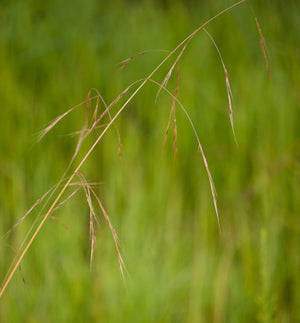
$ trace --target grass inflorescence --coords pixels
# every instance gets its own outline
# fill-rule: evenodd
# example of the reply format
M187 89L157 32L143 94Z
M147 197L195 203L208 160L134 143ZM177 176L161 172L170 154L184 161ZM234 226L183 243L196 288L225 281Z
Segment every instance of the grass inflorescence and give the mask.
M220 51L214 38L205 28L210 22L247 0L242 0L221 11L192 32L171 51L161 50L168 53L165 57L151 72L147 77L136 80L126 87L109 105L106 101L99 90L93 88L89 92L86 100L71 108L54 119L37 135L37 141L41 141L52 129L60 123L74 111L83 108L84 122L82 130L72 133L73 136L78 136L77 143L69 164L67 168L56 185L38 199L17 223L10 229L9 233L20 224L40 205L40 209L25 237L20 245L1 285L0 296L1 297L15 273L18 269L25 255L46 221L50 219L60 222L53 214L76 195L80 189L84 192L89 211L90 259L90 265L92 269L96 239L96 225L98 218L95 204L102 213L110 229L115 245L119 261L119 265L124 281L126 269L121 253L119 241L116 231L102 202L93 187L93 183L88 182L81 170L83 166L109 129L113 127L117 133L118 141L118 153L122 161L122 145L120 133L115 121L133 99L143 88L148 83L154 84L158 88L155 102L162 91L172 98L172 103L163 141L165 145L170 128L173 127L173 141L174 157L177 153L178 128L176 120L176 107L182 110L192 128L205 168L208 178L215 212L220 233L221 233L221 225L214 182L199 136L188 110L179 99L180 70L179 65L181 59L190 43L199 32L203 31L207 34L217 51L223 68L228 99L229 117L234 138L237 143L233 119L232 93L227 69ZM154 74L168 61L173 58L173 62L162 82L158 82L153 79ZM255 15L255 20L259 31L263 53L265 58L268 74L271 80L270 72L266 54L266 44L258 21ZM96 134L96 138L82 157L77 160L83 144L87 138ZM149 50L135 55L121 62L121 70L138 57L153 51ZM172 92L167 88L168 82L175 73L175 88ZM116 108L118 104L122 104L120 108Z

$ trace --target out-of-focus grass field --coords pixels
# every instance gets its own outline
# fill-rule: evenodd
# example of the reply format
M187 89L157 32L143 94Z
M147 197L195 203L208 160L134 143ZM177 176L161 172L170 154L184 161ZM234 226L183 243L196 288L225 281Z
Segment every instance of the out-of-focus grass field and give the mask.
M232 87L236 133L239 146L235 144L229 120L224 72L215 48L204 32L195 37L180 60L179 97L195 124L211 170L217 192L222 231L220 236L207 176L195 138L184 114L177 107L178 155L173 157L173 130L170 129L166 147L162 149L172 98L162 92L155 104L155 98L158 88L152 84L146 85L117 120L122 142L122 162L118 156L118 139L114 128L110 129L82 169L88 181L102 182L97 191L119 236L123 255L129 273L124 286L118 265L118 260L110 230L100 211L94 265L90 273L89 209L82 192L54 214L69 230L49 218L32 245L0 301L0 322L295 322L300 321L300 88L299 2L295 1L251 1L268 45L269 61L273 84L269 81L255 21L248 1L206 26L218 44L229 74ZM215 1L211 4L194 1L33 1L3 1L0 5L0 179L0 277L2 281L18 247L35 217L35 212L7 237L2 237L42 194L57 182L67 166L75 148L76 138L64 135L80 130L84 122L84 107L68 117L39 143L34 144L35 135L53 118L86 99L89 89L95 86L109 103L130 83L149 74L167 53L152 52L133 60L122 72L118 71L120 61L148 49L172 49L201 24L234 1ZM161 83L171 64L171 60L153 78ZM173 92L176 80L173 75L167 87Z

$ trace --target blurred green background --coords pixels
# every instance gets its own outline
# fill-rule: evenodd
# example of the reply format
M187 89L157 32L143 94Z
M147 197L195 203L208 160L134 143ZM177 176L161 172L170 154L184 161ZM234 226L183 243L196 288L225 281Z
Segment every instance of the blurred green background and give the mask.
M89 210L83 193L78 194L54 215L70 229L68 230L49 218L26 255L0 301L0 322L295 322L300 321L300 197L300 29L298 1L257 1L244 3L210 23L207 28L217 42L230 76L233 95L235 128L239 147L235 145L229 121L224 73L216 50L205 33L201 31L189 45L180 62L179 85L179 98L187 109L196 127L208 161L216 187L223 234L219 233L207 176L195 138L184 114L177 108L178 154L174 160L172 128L164 150L163 142L172 100L165 92L154 103L158 88L152 84L146 85L117 120L122 142L122 159L118 155L118 139L115 129L111 128L90 157L82 170L88 181L101 182L96 190L119 236L128 273L125 286L118 267L118 260L110 230L100 211L94 264L90 273ZM37 213L31 215L7 237L2 237L37 199L58 181L68 164L76 145L76 137L65 135L81 130L84 124L85 108L81 108L68 117L39 143L35 143L36 134L51 120L71 107L85 100L90 88L97 88L109 104L129 83L148 75L167 53L152 52L135 59L120 73L118 63L126 58L148 49L171 50L201 24L234 1L79 1L32 1L1 1L0 6L0 130L0 277L2 281L18 247ZM268 45L269 61L273 82L269 81L251 6L255 11ZM153 78L162 81L175 56ZM167 87L173 92L175 87L174 74ZM112 111L113 115L121 104L117 104Z

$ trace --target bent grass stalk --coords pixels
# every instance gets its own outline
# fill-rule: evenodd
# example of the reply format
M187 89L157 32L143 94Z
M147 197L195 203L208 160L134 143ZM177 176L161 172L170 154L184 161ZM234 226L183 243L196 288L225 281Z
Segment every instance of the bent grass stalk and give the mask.
M66 116L80 106L87 103L87 110L89 102L93 99L101 100L105 107L104 112L96 119L98 103L96 106L93 119L94 121L90 128L81 131L75 152L67 169L60 180L54 188L50 190L37 201L30 211L38 204L49 194L49 196L35 220L18 250L1 286L0 297L2 296L17 269L18 269L22 260L44 224L54 210L56 210L63 195L69 186L74 185L72 182L76 175L80 177L79 171L109 128L113 125L116 119L147 82L152 82L159 86L158 94L162 89L168 93L176 102L181 108L185 114L192 128L197 140L198 145L207 173L220 232L221 230L215 190L212 178L204 152L195 128L191 119L187 111L177 98L169 91L165 87L171 75L173 70L183 53L187 45L196 34L212 21L226 12L246 1L247 0L241 0L223 10L205 22L187 37L160 62L148 76L148 77L134 82L123 91L108 107L98 91L98 95L91 98L89 93L87 100L75 106L59 116L44 129L39 135L37 139L39 140L44 136L59 122ZM68 178L65 177L75 159L81 144L84 139L95 128L105 115L109 113L112 107L136 84L142 83L138 86L112 118L109 114L110 120L88 151ZM81 176L81 178L83 187L86 193L91 213L89 217L93 219L94 213L89 202L91 194L95 197L102 212L108 223L114 239L118 254L119 260L119 264L123 279L124 273L123 268L125 268L118 245L118 237L100 200L93 190ZM152 77L169 58L181 47L183 47L165 78L161 84L151 79ZM30 238L29 237L43 210L53 196L61 185L63 186L52 203L36 228ZM93 259L94 238L94 228L92 223L90 227L92 243L91 248L91 264ZM22 252L21 251L24 244L25 246ZM124 62L128 63L131 59ZM29 241L25 244L27 238ZM27 211L26 216L30 213ZM23 215L22 220L26 217ZM65 184L62 183L66 180Z
M233 118L232 99L232 93L230 84L229 79L228 73L220 51L215 41L209 32L204 28L203 29L204 31L208 36L212 42L216 49L218 53L223 69L224 70L226 87L228 100L229 114L232 130L236 144L237 144L237 141L234 126Z

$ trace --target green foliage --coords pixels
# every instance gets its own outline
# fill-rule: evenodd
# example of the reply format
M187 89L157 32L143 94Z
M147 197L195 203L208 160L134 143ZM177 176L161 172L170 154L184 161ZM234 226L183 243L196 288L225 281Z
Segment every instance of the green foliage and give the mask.
M72 199L55 215L70 231L49 218L37 237L0 301L0 322L7 322L162 322L295 322L300 320L300 251L299 215L300 211L299 101L300 85L298 5L293 2L266 2L253 5L267 43L273 84L268 78L255 21L248 3L235 8L207 26L217 43L229 73L233 94L235 128L239 147L235 145L228 116L227 97L223 70L214 47L204 31L193 39L180 61L179 96L195 124L211 170L217 192L223 233L220 237L207 177L194 135L182 111L176 109L178 154L174 160L173 147L173 128L169 132L165 149L163 143L172 100L165 92L154 103L158 88L153 84L148 84L129 105L117 120L122 142L122 160L118 156L118 139L114 127L110 129L82 169L88 180L102 182L97 191L119 236L129 276L124 287L111 233L99 209L100 223L96 230L97 242L93 270L89 271L90 244L89 237L89 211L83 193ZM39 143L34 144L35 135L51 120L85 99L90 88L97 88L109 104L125 88L134 81L147 76L166 54L162 52L151 52L135 59L120 73L117 64L126 58L149 49L171 50L191 32L224 7L224 2L215 2L214 6L182 1L144 2L108 1L32 1L5 1L0 4L0 53L1 67L0 90L1 113L0 124L0 231L1 237L62 175L75 149L76 139L65 135L82 129L85 112L83 107L67 118ZM8 236L0 240L0 279L4 277L17 249L34 219L34 213ZM161 83L170 67L170 62L153 78ZM174 92L176 82L173 74L167 87Z

